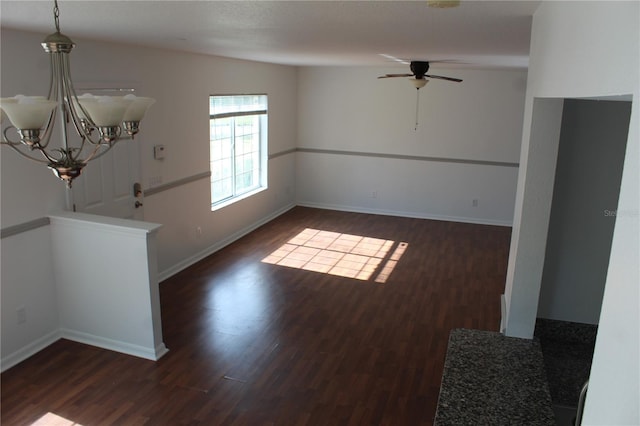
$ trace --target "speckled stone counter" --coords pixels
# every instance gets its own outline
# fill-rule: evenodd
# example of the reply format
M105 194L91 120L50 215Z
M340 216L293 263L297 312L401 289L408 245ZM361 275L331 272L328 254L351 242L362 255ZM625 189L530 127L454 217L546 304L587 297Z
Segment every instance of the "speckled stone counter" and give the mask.
M555 421L545 373L541 350L538 341L506 337L499 333L475 330L455 329L450 335L435 421L436 426L459 425L555 425Z

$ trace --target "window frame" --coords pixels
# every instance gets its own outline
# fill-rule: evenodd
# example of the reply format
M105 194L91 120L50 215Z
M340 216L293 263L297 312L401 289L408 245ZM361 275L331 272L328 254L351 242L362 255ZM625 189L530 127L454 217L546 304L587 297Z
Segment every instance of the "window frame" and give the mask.
M209 167L211 172L210 183L210 198L211 210L214 211L268 189L267 175L268 161L268 95L264 93L250 93L248 94L219 94L209 95L209 106L210 110L209 119ZM251 169L253 173L257 173L256 184L245 190L238 191L237 182L239 175L236 169L238 159L242 156L236 151L238 140L236 136L236 118L256 116L258 123L258 157L257 166ZM231 195L216 201L213 200L214 184L214 171L212 165L215 159L213 155L212 143L215 139L212 130L214 126L213 121L217 119L230 119L231 119L230 127L231 131L230 137L231 141L230 146L231 153L229 158L231 173ZM228 111L216 113L211 109L214 98L248 97L246 96L260 96L264 108L241 111Z

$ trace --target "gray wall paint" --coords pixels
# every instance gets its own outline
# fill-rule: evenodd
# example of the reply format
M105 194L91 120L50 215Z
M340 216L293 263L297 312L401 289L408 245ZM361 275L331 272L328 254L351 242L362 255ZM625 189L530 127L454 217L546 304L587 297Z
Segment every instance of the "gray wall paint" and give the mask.
M631 102L573 100L566 100L564 106L551 213L538 311L538 317L592 324L598 324L615 222L631 108Z

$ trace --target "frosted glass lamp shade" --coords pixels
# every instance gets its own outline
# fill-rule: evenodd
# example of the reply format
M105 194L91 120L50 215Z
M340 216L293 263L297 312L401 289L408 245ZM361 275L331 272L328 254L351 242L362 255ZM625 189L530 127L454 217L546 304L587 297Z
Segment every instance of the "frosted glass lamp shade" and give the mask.
M417 90L425 86L428 82L429 81L423 78L422 79L410 78L411 81Z
M3 104L10 103L16 103L18 99L12 98L1 98L0 101L0 123L4 123L7 118L6 114L2 108Z
M4 111L13 125L18 129L25 130L39 130L46 124L52 111L57 105L56 101L52 101L42 97L32 97L21 96L13 98L3 98L0 102L2 110Z
M125 113L127 109L131 104L131 100L127 100L122 97L98 96L94 97L88 97L80 96L78 101L96 126L101 127L117 127L123 119Z
M132 121L137 122L141 121L148 108L155 102L155 99L147 97L138 97L134 95L126 95L123 99L132 100L131 104L126 111L124 116L123 121L128 122Z
M76 98L77 97L72 97L73 107L76 112L78 117L82 120L91 120L86 115L81 106L81 101L86 99L87 100L92 101L90 100L95 100L95 96L91 94L87 93L86 93L82 95Z

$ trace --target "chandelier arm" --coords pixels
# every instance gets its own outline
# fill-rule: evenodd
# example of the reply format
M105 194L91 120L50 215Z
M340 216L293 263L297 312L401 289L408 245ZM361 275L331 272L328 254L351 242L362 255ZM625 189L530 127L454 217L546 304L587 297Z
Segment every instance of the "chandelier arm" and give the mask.
M87 162L92 161L99 158L105 154L109 151L110 151L113 146L113 144L95 144L91 146L93 146L93 150L89 156L84 160L82 161ZM100 152L99 152L101 148L105 148Z
M61 144L65 152L69 152L69 148L67 127L67 123L69 112L66 107L65 102L66 89L65 86L67 85L64 67L64 57L68 54L60 52L55 52L51 54L55 57L57 77L55 81L57 85L56 91L57 99L61 113L60 121L62 136Z
M15 126L8 126L3 130L2 135L2 140L0 140L0 144L9 146L15 151L24 157L34 161L45 163L52 160L52 157L42 148L38 142L31 147L30 146L28 152L32 152L37 150L40 154L46 158L46 161L31 155L23 151L24 147L27 145L20 141L14 141L8 136L7 132L11 129L16 129Z
M127 140L131 140L135 139L131 136L127 135L123 136L119 136L117 141L107 144L102 144L98 146L107 146L109 147L96 155L90 157L90 160L86 160L88 161L97 159L104 155L112 149L115 145L117 143L121 141ZM121 133L122 129L119 129L119 133Z
M56 66L58 81L60 86L57 91L59 104L63 114L61 121L63 140L62 142L64 154L71 163L81 163L86 164L95 154L95 150L91 152L88 158L83 159L82 157L87 140L96 146L90 138L91 130L94 124L90 121L89 116L78 101L71 79L70 74L69 57L68 53L56 53ZM67 125L70 121L80 139L80 145L77 147L70 147L68 140L69 135L67 131ZM76 109L76 105L80 108L87 124L83 125L81 117Z
M30 151L36 151L36 150L46 158L46 160L32 156L25 152L20 148L26 146L19 142L13 142L7 139L2 141L1 143L8 146L20 155L32 161L41 162L39 163L47 164L52 161L51 157L43 150L38 148L34 148L34 149ZM6 133L7 128L3 133Z
M121 127L118 127L117 133L116 140L112 142L97 144L95 144L96 148L94 149L93 154L85 161L87 162L99 158L104 155L114 147L116 143L124 138L120 138L122 131ZM102 152L98 152L99 148L104 148Z
M44 128L44 132L39 143L38 142L39 149L46 149L50 141L53 132L54 124L57 112L55 107L51 113Z
M12 141L11 139L7 134L7 132L11 129L16 127L12 126L7 126L2 132L2 139L0 142L1 144L10 145L20 145L23 143Z
M78 99L77 93L72 83L70 68L69 54L65 54L62 65L62 73L65 83L64 87L65 93L66 104L69 110L72 121L77 133L83 138L83 145L85 141L93 145L102 145L109 146L108 150L115 142L123 140L133 140L133 136L126 134L123 135L123 130L121 126L117 126L117 134L114 140L107 140L102 138L102 130L95 123L86 109ZM100 139L94 140L94 131L95 131ZM133 89L120 89L120 91L133 91Z
M39 151L41 155L45 157L47 161L39 160L47 163L53 163L58 161L59 160L55 158L44 149L39 147L34 148Z
M44 127L44 131L36 148L40 150L45 157L50 161L54 159L45 151L50 141L55 125L55 120L57 116L57 108L54 108L51 112ZM55 83L57 74L57 69L55 66L55 62L54 55L52 54L50 64L52 72L50 74L50 85L47 99L55 101L60 105L58 97L58 88Z
M70 62L69 55L65 53L61 65L62 79L64 82L64 94L63 98L66 99L66 107L68 108L70 119L77 133L82 139L80 150L81 152L85 143L88 142L93 145L99 145L104 144L100 137L100 133L97 131L98 139L94 140L94 132L97 128L87 111L78 100L78 97L72 82L70 70Z
M55 65L55 56L51 53L49 53L50 70L49 77L50 77L49 82L49 89L47 99L52 100L56 100L57 98L55 91L57 87L55 84L57 73L57 69Z

